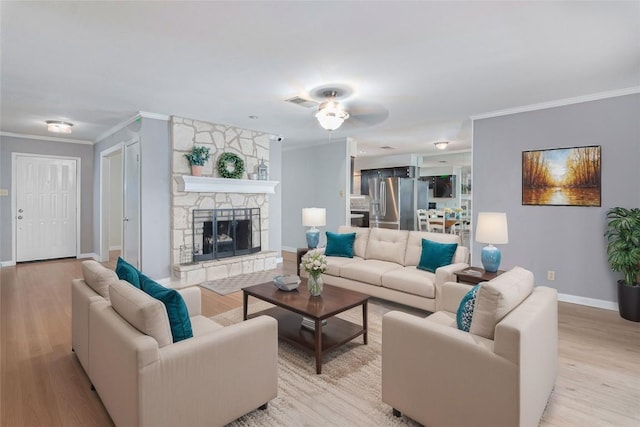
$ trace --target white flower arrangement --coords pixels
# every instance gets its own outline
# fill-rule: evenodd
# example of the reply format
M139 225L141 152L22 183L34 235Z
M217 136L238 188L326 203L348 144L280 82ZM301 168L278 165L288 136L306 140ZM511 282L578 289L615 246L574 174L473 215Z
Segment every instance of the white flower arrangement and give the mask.
M303 256L301 261L303 269L313 277L317 277L321 274L325 272L327 268L327 258L323 253L316 250L313 250L308 252Z

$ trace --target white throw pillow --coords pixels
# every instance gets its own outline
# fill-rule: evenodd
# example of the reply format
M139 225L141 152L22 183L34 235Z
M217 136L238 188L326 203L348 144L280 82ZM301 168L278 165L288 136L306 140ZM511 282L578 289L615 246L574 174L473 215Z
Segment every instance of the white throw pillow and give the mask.
M83 277L88 286L108 301L110 301L109 290L109 286L118 281L118 279L116 272L107 268L94 260L87 260L82 262Z
M163 347L173 342L168 315L164 304L160 301L154 298L125 281L119 280L110 286L109 290L113 309L125 320L134 327L144 334L153 337L158 343L158 347Z
M506 272L490 281L481 284L476 296L476 300L471 325L469 332L490 339L494 339L495 326L510 312L532 293L534 278L533 273L520 267L515 267L511 270Z

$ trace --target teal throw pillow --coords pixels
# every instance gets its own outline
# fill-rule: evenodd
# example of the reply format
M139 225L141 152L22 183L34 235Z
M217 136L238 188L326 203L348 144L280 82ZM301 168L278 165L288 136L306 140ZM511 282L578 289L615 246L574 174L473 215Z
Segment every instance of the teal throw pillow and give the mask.
M481 284L478 284L471 288L471 289L462 299L458 308L456 317L457 325L458 329L469 332L472 320L473 313L475 305L476 297L477 292Z
M157 283L148 277L141 273L140 278L142 286L142 290L149 295L159 300L165 305L169 320L172 335L174 343L193 337L193 333L188 311L185 303L180 293L173 289L167 288Z
M116 271L115 269L117 275L120 280L124 280L131 284L136 288L141 289L141 286L139 276L142 273L132 265L120 257L119 257L117 262Z
M452 259L457 249L458 243L439 243L431 241L427 239L422 239L422 250L420 260L417 266L417 268L435 273L437 268L451 264Z
M346 233L340 234L327 231L326 233L327 241L327 245L325 251L325 256L332 256L353 258L353 250L356 233Z

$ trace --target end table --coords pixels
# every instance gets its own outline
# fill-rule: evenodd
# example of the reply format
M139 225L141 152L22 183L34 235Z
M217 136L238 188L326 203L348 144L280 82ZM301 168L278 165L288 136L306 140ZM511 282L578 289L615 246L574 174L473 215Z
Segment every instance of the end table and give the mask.
M494 273L486 272L483 268L475 267L468 267L468 268L458 271L454 273L457 278L457 282L475 285L482 282L488 281L496 277L505 272L506 271L500 270Z
M297 258L296 267L297 275L300 276L300 266L302 257L309 251L312 250L306 247L304 248L297 248Z

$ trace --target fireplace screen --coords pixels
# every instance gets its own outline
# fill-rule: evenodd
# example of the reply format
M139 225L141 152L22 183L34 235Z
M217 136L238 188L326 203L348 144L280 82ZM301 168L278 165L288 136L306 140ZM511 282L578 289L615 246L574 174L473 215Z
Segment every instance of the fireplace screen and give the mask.
M239 208L235 209L193 210L193 261L210 260L259 252L261 248L261 225L259 208Z

